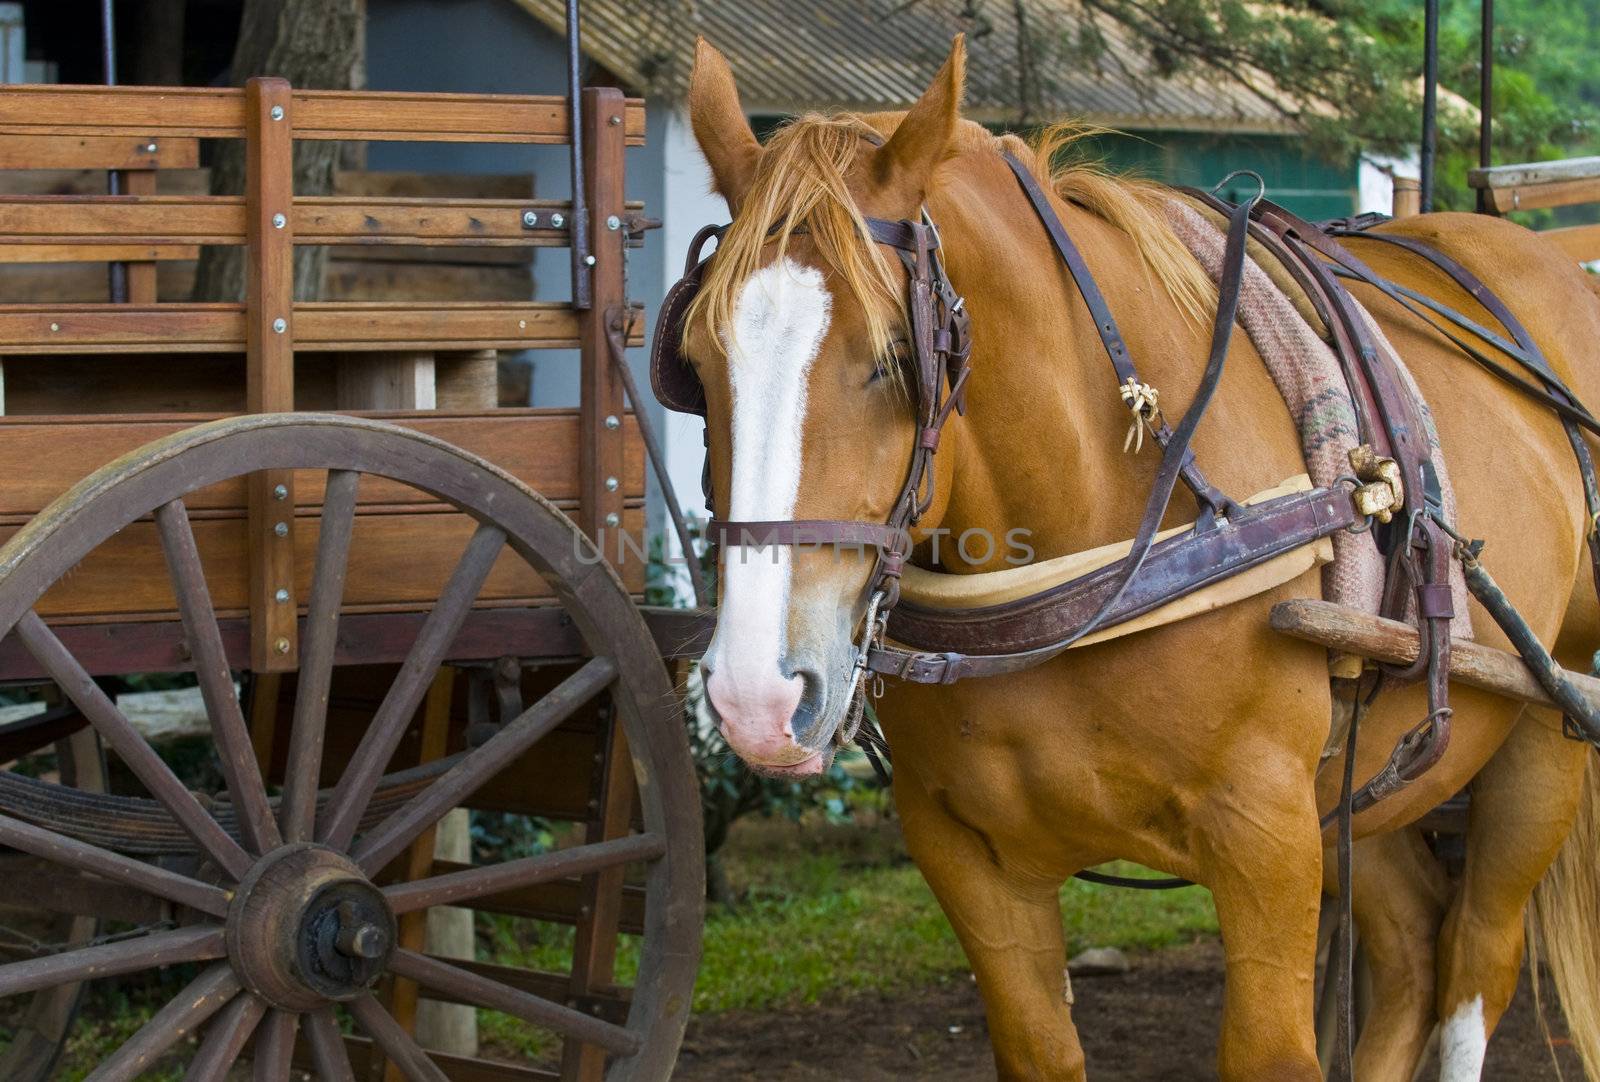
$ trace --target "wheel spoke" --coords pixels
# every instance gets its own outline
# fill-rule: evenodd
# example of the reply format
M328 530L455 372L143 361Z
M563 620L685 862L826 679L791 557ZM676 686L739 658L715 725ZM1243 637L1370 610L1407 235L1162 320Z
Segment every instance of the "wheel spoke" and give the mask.
M417 795L364 836L353 857L367 875L374 875L417 837L600 692L615 679L617 671L612 659L600 656L589 661L539 701L501 728L491 739L469 753L428 788Z
M223 1082L267 1010L265 1003L250 994L236 996L222 1011L208 1029L197 1053L184 1076L183 1082Z
M0 966L0 997L15 995L70 982L97 979L184 962L203 961L223 957L227 952L221 927L209 926L156 932L138 938L86 947Z
M303 1026L307 1037L318 1082L354 1082L354 1077L343 1035L340 1030L330 1007L304 1015Z
M335 470L328 473L307 616L302 637L301 659L281 809L281 826L286 842L309 842L313 833L332 670L360 475L355 471Z
M381 773L413 717L423 695L435 677L440 664L507 539L503 531L491 525L480 525L467 545L434 609L430 612L394 682L350 760L318 825L317 840L339 851L347 848L355 832L361 811L369 801Z
M402 949L395 951L390 963L391 971L422 986L440 991L477 1005L504 1012L534 1024L548 1028L619 1055L630 1055L638 1051L642 1042L638 1035L625 1028L414 951Z
M172 500L154 513L186 638L192 654L194 670L210 722L221 769L237 813L240 831L247 846L259 856L281 843L234 684L195 538L183 500Z
M241 991L240 981L225 962L209 967L152 1017L126 1042L89 1075L85 1082L130 1082L149 1069L153 1060L197 1028L201 1023L221 1009Z
M447 1076L415 1041L369 993L347 1003L347 1007L356 1020L388 1058L412 1082L448 1082Z
M156 866L54 832L5 815L0 815L0 843L60 865L101 876L217 917L226 916L229 898L221 889Z
M252 1082L289 1082L297 1018L293 1012L274 1009L260 1026L255 1040Z
M386 900L396 915L440 905L453 905L489 894L592 873L616 865L659 858L666 853L666 841L657 834L640 834L506 862L393 885L384 889Z
M90 720L99 733L155 798L161 802L203 851L236 880L242 877L254 861L201 805L127 719L36 612L30 611L18 621L15 630L25 647L66 694Z

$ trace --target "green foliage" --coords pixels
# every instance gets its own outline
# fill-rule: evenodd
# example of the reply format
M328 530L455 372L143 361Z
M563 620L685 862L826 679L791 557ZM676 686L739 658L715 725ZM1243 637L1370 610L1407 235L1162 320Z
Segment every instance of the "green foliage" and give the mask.
M1084 0L1078 14L1053 14L1054 5L1031 3L1017 63L1020 115L1037 119L1030 102L1056 73L1077 71L1086 61L1119 61L1107 44L1106 25L1111 21L1131 28L1156 75L1190 74L1236 81L1306 128L1315 146L1333 158L1359 151L1402 153L1416 149L1420 127L1424 5L1416 0L1283 0L1271 5L1235 0ZM1600 7L1592 0L1502 0L1496 5L1494 139L1497 161L1530 161L1597 153L1600 141ZM1464 171L1476 162L1476 113L1479 79L1479 3L1475 0L1446 0L1441 4L1439 188L1442 205L1469 206ZM1123 70L1136 83L1149 76Z

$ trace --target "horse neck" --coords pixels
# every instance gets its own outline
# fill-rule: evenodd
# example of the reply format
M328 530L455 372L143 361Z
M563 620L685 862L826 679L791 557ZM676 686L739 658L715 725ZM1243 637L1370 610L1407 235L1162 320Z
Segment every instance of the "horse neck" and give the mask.
M970 407L953 434L948 503L939 525L955 535L977 528L1000 540L1013 528L1024 527L1040 559L1132 536L1159 458L1147 433L1142 454L1123 453L1131 415L1120 399L1117 378L1083 300L1005 163L994 160L968 166L929 200L931 214L940 225L949 273L972 313L973 343ZM1146 270L1130 237L1082 208L1056 200L1056 210L1083 254L1121 328L1142 379L1185 399L1195 382L1185 361L1204 356L1206 331L1187 319ZM1174 508L1192 508L1180 492Z

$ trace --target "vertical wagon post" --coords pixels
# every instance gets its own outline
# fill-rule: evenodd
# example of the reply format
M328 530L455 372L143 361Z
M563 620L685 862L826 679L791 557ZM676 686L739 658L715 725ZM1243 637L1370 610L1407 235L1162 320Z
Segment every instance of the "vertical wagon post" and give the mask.
M258 77L249 81L245 93L247 274L245 314L247 358L247 411L253 413L292 411L294 407L292 176L292 94L287 80ZM248 492L250 667L257 672L282 672L297 668L297 626L294 590L294 481L290 471L259 471L251 476Z
M617 547L623 525L624 389L610 361L606 320L625 305L623 270L623 232L626 117L624 96L616 88L589 88L582 91L582 124L576 135L581 144L591 264L589 307L579 312L582 355L580 423L580 525L613 559L627 559L627 549ZM622 867L586 875L582 882L569 995L576 1002L612 985L623 883ZM590 817L585 827L586 841L592 844L628 835L635 797L632 761L612 704L606 700L598 711L601 730L591 787ZM564 1050L561 1075L564 1082L598 1082L604 1074L605 1049L568 1037Z

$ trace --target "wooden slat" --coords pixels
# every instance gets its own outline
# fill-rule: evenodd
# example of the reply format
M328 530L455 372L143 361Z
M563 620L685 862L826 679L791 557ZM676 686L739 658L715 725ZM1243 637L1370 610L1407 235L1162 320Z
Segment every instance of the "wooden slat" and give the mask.
M474 527L474 520L459 511L359 515L356 521L346 593L346 610L414 611L431 607ZM171 588L162 572L162 558L154 523L147 520L130 524L93 552L69 576L48 590L36 607L50 621L133 614L156 620L176 611ZM194 527L216 610L222 616L242 615L248 610L247 522L236 517L196 520ZM551 598L551 589L509 548L502 552L479 596L483 602L529 602ZM309 587L318 530L316 518L302 516L292 535L292 571L284 581L296 597L304 597ZM635 558L620 568L625 581L642 590L644 565ZM624 511L623 527L637 536L645 524L642 506ZM10 539L15 527L0 528L0 542ZM294 619L295 605L283 605L288 619Z
M303 351L374 350L569 349L579 346L578 317L565 305L551 302L430 304L417 302L303 302L294 306L290 333L294 349ZM0 355L37 355L101 353L241 352L245 347L244 306L225 304L110 305L106 304L0 305ZM642 331L631 344L643 344Z
M1539 234L1557 244L1573 261L1584 262L1600 259L1600 224L1583 225L1546 230Z
M145 444L215 417L206 414L175 417L123 417L109 415L92 417L6 418L0 421L0 475L10 479L0 487L0 523L20 525L93 470ZM460 414L366 412L358 415L389 420L436 437L492 462L547 498L571 505L578 493L575 453L578 422L575 410L526 409ZM368 512L385 505L412 506L427 498L407 485L367 475L360 485L360 506ZM237 512L245 506L244 483L236 481L203 488L184 497L194 512ZM645 492L643 449L635 419L629 413L623 428L627 449L623 488L630 502L637 502ZM324 477L322 470L297 473L294 489L297 506L303 514L321 506Z
M558 1002L567 1002L584 1012L618 1024L625 1023L632 996L631 988L615 988L578 997L571 995L571 981L567 975L536 970L529 970L490 963L457 959L440 959L457 967L525 992ZM423 998L449 1003L466 1002L433 989L424 990Z
M579 920L583 889L582 879L569 878L486 895L472 900L471 908L486 912L502 913L558 923L575 924ZM630 885L623 887L619 920L619 930L631 934L642 934L645 911L645 893L642 887ZM456 862L436 860L429 875L435 876L466 870L472 866Z
M1513 163L1471 169L1468 173L1468 184L1474 188L1514 188L1577 180L1600 179L1600 156L1587 156L1532 163Z
M1600 177L1587 179L1577 179L1530 185L1495 187L1488 190L1489 209L1498 214L1504 214L1512 211L1559 207L1600 201Z
M567 243L568 231L549 226L551 213L570 214L568 203L548 200L386 198L354 196L300 197L284 208L295 244L502 246L560 246ZM246 201L234 196L151 195L16 195L0 197L0 260L22 261L15 248L32 249L46 244L148 246L238 245L246 242ZM530 209L539 215L540 227L524 227L522 214Z
M563 98L549 96L320 91L297 91L293 93L296 138L349 140L560 144L568 141L569 127ZM177 137L242 138L246 122L244 96L240 89L28 85L8 87L0 95L0 135L110 136L163 139ZM629 145L642 145L645 131L644 103L639 99L628 99L624 128Z
M87 170L160 169L195 169L199 163L198 140L191 138L165 138L125 136L58 136L42 135L0 135L0 170L81 169Z
M109 261L180 261L198 259L199 250L197 246L139 243L125 243L107 237L104 243L91 240L66 243L15 243L0 237L0 264L104 262Z

